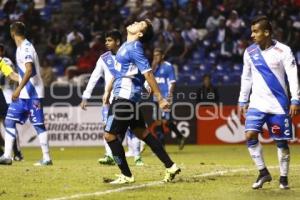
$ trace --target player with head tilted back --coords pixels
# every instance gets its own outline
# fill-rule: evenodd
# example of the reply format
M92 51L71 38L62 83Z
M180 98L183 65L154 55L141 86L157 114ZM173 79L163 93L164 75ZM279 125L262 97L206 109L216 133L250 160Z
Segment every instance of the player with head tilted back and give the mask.
M121 143L117 138L117 134L124 135L129 126L135 135L144 141L164 164L166 168L166 172L164 180L166 182L172 181L180 171L180 169L170 158L164 149L161 143L157 140L147 131L143 117L138 105L141 98L141 94L145 78L154 94L157 97L158 103L161 109L169 109L170 104L163 98L153 74L149 63L144 54L143 43L150 41L153 36L153 30L151 22L148 20L144 20L127 26L127 40L120 48L117 53L116 58L117 62L115 68L112 72L114 79L109 84L108 90L113 86L113 92L114 98L109 108L107 121L105 129L105 138L109 145L116 162L121 171L121 175L115 180L110 183L113 184L121 184L134 182L134 177L131 172L125 157L125 153ZM103 99L104 103L108 103L110 90L105 92Z
M38 135L43 155L43 159L34 165L40 166L45 165L52 165L52 161L49 154L48 135L44 123L44 116L43 112L42 99L44 96L44 88L40 73L40 68L38 56L33 46L25 37L25 25L21 22L14 22L10 27L10 33L12 38L15 42L17 47L16 54L16 65L18 69L19 79L19 84L12 95L12 102L9 107L5 120L5 148L4 155L0 157L0 164L10 165L11 163L12 150L14 141L16 137L16 123L20 123L22 124L27 120L28 116Z
M255 43L247 48L244 54L244 65L241 80L241 89L239 99L239 103L242 110L246 115L245 130L248 148L251 156L259 171L259 175L256 181L252 186L253 189L262 188L264 183L272 180L271 176L265 164L262 151L262 147L258 140L258 134L262 132L262 127L266 122L271 137L275 140L277 146L280 174L279 187L282 189L288 189L288 177L290 158L290 152L288 144L288 140L292 139L293 134L292 131L291 117L295 116L299 108L299 87L297 73L297 68L294 57L290 48L284 44L272 39L272 27L267 17L263 16L258 16L252 21L251 28L251 37ZM288 85L291 93L291 98L288 97Z
M105 83L109 83L113 77L109 69L110 68L114 68L115 62L115 56L120 46L122 41L122 37L121 33L117 30L111 30L106 33L105 38L105 44L108 51L101 55L97 62L96 66L90 78L87 86L84 92L82 97L82 101L80 105L82 109L86 110L87 101L91 96L93 90L100 77L104 77ZM137 138L134 135L130 129L128 129L126 134L131 136L132 143L135 157L135 163L138 167L144 165L140 153L140 145L141 141ZM113 158L112 153L105 139L104 141L105 153L105 157L98 160L99 164L110 165L114 165L115 163ZM109 106L103 104L102 111L102 116L104 123L106 123L108 110ZM110 101L112 101L113 94L111 95ZM124 139L120 137L121 141Z

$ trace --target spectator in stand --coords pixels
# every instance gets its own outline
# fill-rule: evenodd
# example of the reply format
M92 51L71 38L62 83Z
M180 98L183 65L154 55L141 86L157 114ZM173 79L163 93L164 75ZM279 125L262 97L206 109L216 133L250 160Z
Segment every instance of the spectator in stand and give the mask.
M211 75L209 74L205 74L203 77L203 82L197 94L197 101L203 103L203 104L208 103L208 105L211 105L211 103L218 103L219 101L219 97L217 89L213 86L211 79Z
M230 30L233 36L233 38L238 38L241 34L243 28L245 28L245 24L244 22L239 16L237 12L238 11L233 10L230 14L230 15L226 22L226 28L227 26Z
M83 53L81 54L77 60L76 66L74 67L67 68L66 73L66 75L69 80L76 76L87 73L91 73L93 69L94 66L96 65L97 57L95 57L95 55L91 53L89 48L88 47L84 47Z
M224 19L224 16L221 15L219 10L218 9L214 9L211 16L209 16L206 22L206 27L209 32L215 31L217 27L218 27L221 20Z
M82 53L83 46L84 40L85 39L83 35L79 30L77 26L74 26L72 31L67 35L67 43L70 43L72 45L73 49L73 56L75 57L81 53Z
M54 22L49 32L50 32L47 39L47 44L46 55L50 55L55 53L55 51L56 47L65 35L64 31L61 28L59 23L58 22Z
M221 62L231 61L230 60L232 59L234 52L235 52L233 39L231 35L229 34L227 34L225 38L225 41L221 43L220 56Z
M55 57L56 62L58 59L59 63L62 63L64 67L66 67L70 64L71 64L72 57L71 57L73 49L72 45L71 44L67 42L67 39L65 35L57 46L56 45L55 51L56 59Z

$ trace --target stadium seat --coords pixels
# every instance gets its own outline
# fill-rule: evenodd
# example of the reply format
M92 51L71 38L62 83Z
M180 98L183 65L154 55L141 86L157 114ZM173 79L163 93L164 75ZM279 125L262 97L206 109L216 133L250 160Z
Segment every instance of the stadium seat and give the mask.
M61 0L49 0L47 4L49 5L47 6L51 6L50 7L53 12L57 12L61 10L62 7Z
M43 21L44 20L46 22L51 22L52 12L52 11L51 7L47 6L45 7L44 8L40 10L40 15Z

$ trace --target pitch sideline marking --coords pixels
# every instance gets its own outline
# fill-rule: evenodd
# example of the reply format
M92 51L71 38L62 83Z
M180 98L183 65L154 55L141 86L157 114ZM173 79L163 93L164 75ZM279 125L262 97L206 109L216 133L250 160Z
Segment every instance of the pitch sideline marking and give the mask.
M46 200L68 200L75 199L92 196L99 196L107 194L116 193L125 191L129 190L133 190L148 187L157 186L165 183L161 181L155 181L151 182L143 184L131 186L127 186L115 189L110 189L108 190L91 193L77 194L69 196L56 198L50 198ZM216 171L200 174L192 176L192 178L203 177L215 176L219 175L221 176L225 174L231 173L246 172L257 170L258 169L252 168L249 169L245 168L236 168L236 169L229 170L231 169L226 170ZM271 166L267 168L269 169L273 169L280 168L277 166ZM296 167L300 165L298 165L292 165L289 167Z

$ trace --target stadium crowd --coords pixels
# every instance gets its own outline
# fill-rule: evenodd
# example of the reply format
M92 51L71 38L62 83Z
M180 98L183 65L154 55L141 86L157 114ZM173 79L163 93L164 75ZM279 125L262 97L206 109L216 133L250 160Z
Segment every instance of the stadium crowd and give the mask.
M104 40L104 32L113 29L125 30L124 26L143 18L150 18L153 24L155 35L154 41L146 47L146 53L151 60L153 48L159 47L164 49L168 60L177 67L178 84L199 84L202 77L207 74L211 74L213 84L239 84L242 67L242 56L245 49L251 42L249 24L253 17L260 14L264 14L271 18L275 39L287 44L291 47L299 65L300 61L300 0L250 0L246 1L238 0L81 0L79 5L81 11L70 17L64 17L67 13L62 4L73 1L53 0L2 0L0 14L0 43L5 44L8 57L13 58L15 47L9 35L9 24L18 20L24 21L29 30L28 35L39 51L45 84L48 85L57 79L62 80L76 80L79 75L91 73L99 56L105 51Z

